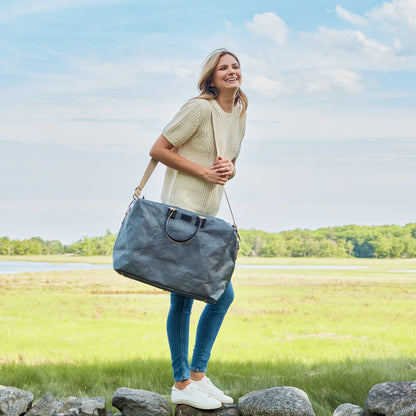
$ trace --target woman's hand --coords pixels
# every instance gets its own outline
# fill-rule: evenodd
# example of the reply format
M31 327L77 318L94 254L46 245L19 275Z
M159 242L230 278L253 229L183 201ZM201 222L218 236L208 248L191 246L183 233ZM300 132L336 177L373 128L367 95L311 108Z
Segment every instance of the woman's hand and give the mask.
M223 157L219 156L217 160L218 161L215 161L212 168L219 172L222 176L227 178L232 175L232 174L234 170L234 163L228 159Z
M225 185L232 174L234 170L234 162L226 158L220 157L216 160L211 168L202 166L180 156L173 150L175 150L172 144L162 135L156 140L150 151L150 156L173 169L187 173L198 177L210 183L222 185Z
M205 168L205 171L203 177L201 178L210 183L221 185L225 185L228 181L228 177L224 176L213 167L209 168Z
M219 156L217 160L214 163L210 170L210 171L205 179L209 182L218 184L225 185L230 177L234 171L234 163L228 159L223 157Z

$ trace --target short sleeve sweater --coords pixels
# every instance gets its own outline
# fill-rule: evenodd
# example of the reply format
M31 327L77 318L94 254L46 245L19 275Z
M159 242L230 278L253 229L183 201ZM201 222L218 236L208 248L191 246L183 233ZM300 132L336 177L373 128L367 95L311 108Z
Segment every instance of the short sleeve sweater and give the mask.
M200 165L207 167L211 167L217 158L213 127L212 117L215 117L216 133L218 148L218 155L233 160L239 155L241 143L245 132L246 116L240 117L240 110L238 106L234 106L232 113L225 112L220 106L215 99L209 100L196 98L190 100L181 107L179 111L170 122L162 131L163 136L172 144L179 155ZM195 176L172 169L167 166L161 196L161 202L206 215L215 216L219 209L224 188L220 185L212 184Z

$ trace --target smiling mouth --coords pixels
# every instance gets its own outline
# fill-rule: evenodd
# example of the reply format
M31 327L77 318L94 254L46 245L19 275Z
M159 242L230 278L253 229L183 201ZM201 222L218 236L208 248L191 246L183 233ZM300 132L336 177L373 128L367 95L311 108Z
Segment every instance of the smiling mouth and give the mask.
M238 79L236 78L231 78L226 81L229 82L238 81Z

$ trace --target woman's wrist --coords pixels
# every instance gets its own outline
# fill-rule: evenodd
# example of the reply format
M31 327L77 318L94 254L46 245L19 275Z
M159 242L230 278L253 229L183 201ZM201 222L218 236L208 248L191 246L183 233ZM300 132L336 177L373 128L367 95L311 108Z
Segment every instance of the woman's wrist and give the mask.
M210 169L204 166L200 166L199 172L197 176L201 179L207 181L209 177L210 173Z

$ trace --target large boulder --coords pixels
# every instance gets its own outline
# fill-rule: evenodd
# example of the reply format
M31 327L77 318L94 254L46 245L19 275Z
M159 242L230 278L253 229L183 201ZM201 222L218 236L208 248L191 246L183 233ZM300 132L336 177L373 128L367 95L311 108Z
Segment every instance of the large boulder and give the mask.
M106 413L105 398L103 397L87 398L83 398L69 397L58 407L51 413L51 416L106 416L107 412Z
M367 397L365 408L365 414L368 416L380 416L384 415L389 416L412 416L416 415L416 381L411 382L388 382L378 384L372 387Z
M52 412L62 405L63 402L54 397L51 393L48 392L40 399L35 403L26 415L27 416L50 416Z
M268 389L251 392L240 398L238 403L241 416L315 416L312 406L306 393L298 388L292 387L274 387Z
M113 406L120 410L123 416L154 416L158 415L163 416L172 416L172 411L167 401L163 397L156 393L143 390L122 387L117 389L112 399Z
M19 416L27 412L30 408L32 403L34 399L34 395L30 392L24 391L14 387L7 387L0 384L0 416Z

